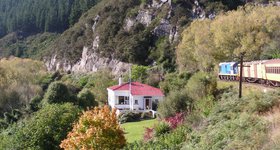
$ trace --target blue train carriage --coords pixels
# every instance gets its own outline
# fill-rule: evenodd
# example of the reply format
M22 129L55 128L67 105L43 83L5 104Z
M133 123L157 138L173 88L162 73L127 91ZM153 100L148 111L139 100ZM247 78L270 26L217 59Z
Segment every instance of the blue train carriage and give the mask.
M222 80L238 80L238 62L223 62L219 64L219 78Z

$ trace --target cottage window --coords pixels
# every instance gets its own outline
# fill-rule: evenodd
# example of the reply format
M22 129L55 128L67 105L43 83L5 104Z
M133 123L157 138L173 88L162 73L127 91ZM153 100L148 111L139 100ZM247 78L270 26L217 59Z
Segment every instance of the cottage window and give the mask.
M134 105L138 105L138 100L135 100L134 103Z
M127 96L119 96L119 104L122 105L129 105L129 97Z

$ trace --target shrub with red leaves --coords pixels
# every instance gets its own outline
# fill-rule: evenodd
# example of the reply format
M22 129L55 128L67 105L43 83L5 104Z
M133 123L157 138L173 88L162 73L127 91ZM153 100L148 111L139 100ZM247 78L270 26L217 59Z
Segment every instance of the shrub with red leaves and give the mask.
M179 125L183 123L184 119L184 113L177 113L175 116L171 117L165 118L165 121L169 123L171 128L174 129Z
M147 128L149 127L145 128L144 139L145 143L146 142L150 140L154 137L154 128Z

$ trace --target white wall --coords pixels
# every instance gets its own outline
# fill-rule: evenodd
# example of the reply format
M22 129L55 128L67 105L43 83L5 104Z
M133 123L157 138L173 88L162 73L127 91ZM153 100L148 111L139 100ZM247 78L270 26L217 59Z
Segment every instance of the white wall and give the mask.
M110 105L113 109L115 105L114 99L115 101L115 95L114 91L110 90L111 89L107 89L108 93L108 105Z
M137 100L138 100L138 105L134 105L134 110L135 109L140 108L138 109L143 109L143 104L144 106L143 101L144 103L143 96L133 96L132 99L133 97L133 105L134 103L134 101Z
M124 109L128 109L131 107L131 103L130 105L118 105L118 96L129 96L130 92L128 90L120 91L114 91L110 89L106 89L108 90L108 104L113 108L115 107ZM136 108L143 109L144 109L144 96L140 96L136 95L138 96L131 96L132 99L133 109L138 109ZM152 101L155 101L157 98L159 102L163 100L163 97L161 96L153 96L152 99ZM136 105L134 104L135 100L138 100L138 105Z

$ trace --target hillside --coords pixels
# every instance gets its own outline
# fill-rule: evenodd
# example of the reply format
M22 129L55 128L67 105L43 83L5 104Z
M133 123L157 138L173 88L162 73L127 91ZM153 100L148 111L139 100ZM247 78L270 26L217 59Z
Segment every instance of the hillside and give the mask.
M5 57L13 55L19 57L30 57L38 59L42 58L43 51L48 45L52 41L53 41L57 34L64 32L67 29L72 26L77 22L81 15L97 3L99 0L55 0L43 0L39 1L33 0L0 0L0 57ZM32 40L35 38L39 38L39 40Z
M122 0L114 1L103 0L82 16L77 24L62 34L47 50L50 54L45 59L49 70L56 70L60 69L74 71L92 71L97 70L102 66L106 66L117 72L120 70L127 70L126 65L120 62L148 65L155 63L160 64L164 70L171 71L175 69L175 48L180 38L180 35L184 27L188 25L193 19L206 18L227 10L233 9L242 4L241 0L234 3L229 3L232 1L202 1L200 4L195 1L186 1L182 0L174 1L169 0L155 1L143 1L137 0L124 1Z
M33 33L23 29L25 23L12 30L7 31L0 40L0 57L9 57L0 59L0 149L23 149L54 150L63 148L74 149L123 149L127 150L166 149L208 150L225 149L257 149L264 150L279 149L280 142L279 138L280 120L279 108L280 104L280 92L278 88L271 88L249 84L243 84L243 97L239 99L237 82L229 82L219 81L217 77L218 63L222 61L238 61L240 53L245 53L245 60L280 58L280 14L279 3L263 4L267 0L259 0L255 3L247 4L243 1L223 0L204 0L198 1L176 0L101 0L92 7L88 7L76 22L61 30L39 30ZM128 92L120 91L128 95L111 95L107 88L117 84L117 79L121 73L124 81L137 81L159 88L164 94L164 100L150 95L136 97L135 101L128 101L133 87ZM134 105L139 108L140 100L148 112L135 111L121 112L122 108L128 108ZM20 10L24 6L34 1L12 1L10 3L19 2L14 7ZM45 5L49 7L45 2L53 2L59 7L60 1L37 1L36 6ZM157 114L157 121L151 119L155 110ZM126 72L132 63L131 76ZM112 107L121 106L118 110L110 109L107 104ZM142 88L152 93L154 88ZM14 18L17 13L10 13L11 18ZM0 6L10 2L5 0ZM120 112L117 118L115 111ZM145 127L146 122L152 123ZM78 0L82 3L87 0ZM33 60L39 59L44 61Z

